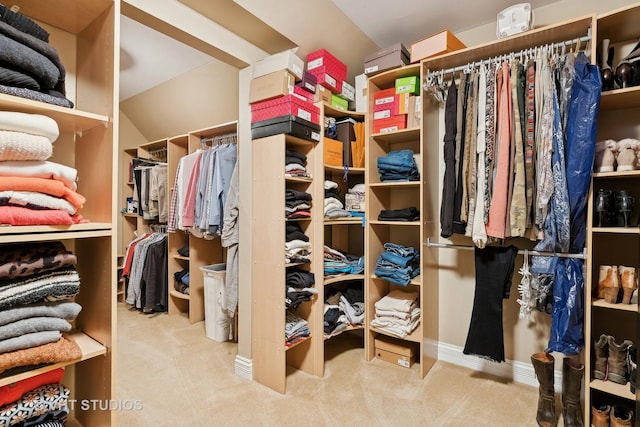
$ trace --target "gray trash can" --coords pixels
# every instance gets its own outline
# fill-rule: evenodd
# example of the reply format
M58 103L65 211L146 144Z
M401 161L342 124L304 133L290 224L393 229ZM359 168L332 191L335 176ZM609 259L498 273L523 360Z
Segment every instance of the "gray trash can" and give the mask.
M224 297L224 286L226 274L226 263L221 263L199 267L203 271L204 281L205 317L205 329L207 338L220 342L228 341L230 336L231 319L222 308Z

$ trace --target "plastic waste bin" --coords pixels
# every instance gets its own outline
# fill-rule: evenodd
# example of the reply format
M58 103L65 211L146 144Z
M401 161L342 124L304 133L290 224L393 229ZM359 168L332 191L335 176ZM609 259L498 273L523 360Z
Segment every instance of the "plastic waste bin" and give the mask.
M231 319L222 308L224 296L224 285L226 274L226 263L221 263L199 267L203 271L204 279L205 319L205 333L208 338L218 342L224 342L229 340L231 324Z

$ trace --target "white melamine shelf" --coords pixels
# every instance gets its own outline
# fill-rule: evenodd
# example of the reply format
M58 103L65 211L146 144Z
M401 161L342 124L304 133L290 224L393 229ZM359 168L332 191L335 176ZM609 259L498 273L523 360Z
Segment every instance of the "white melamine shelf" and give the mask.
M638 313L638 303L628 304L624 304L620 303L612 304L607 302L603 299L597 299L592 302L592 307L599 307L617 310L634 312ZM637 301L635 297L633 298Z

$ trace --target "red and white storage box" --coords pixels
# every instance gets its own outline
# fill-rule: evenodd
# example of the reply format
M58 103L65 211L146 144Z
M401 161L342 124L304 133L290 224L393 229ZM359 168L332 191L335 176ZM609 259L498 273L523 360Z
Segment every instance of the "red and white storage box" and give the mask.
M392 88L375 91L373 95L373 111L389 110L396 111L398 110L397 104L398 102L398 98L395 92L395 87Z
M290 115L296 116L315 124L320 124L320 113L319 108L312 103L304 100L295 95L287 95L265 101L251 104L252 123L269 119L276 117Z
M394 132L399 130L406 129L407 119L407 114L401 114L403 115L398 115L387 118L378 119L373 121L373 134L383 133Z
M256 78L276 71L285 69L290 71L295 76L297 81L301 80L303 76L304 66L304 61L291 50L287 50L267 57L255 62L252 67L252 78Z
M334 93L339 95L342 91L342 83L347 77L347 66L325 49L320 49L307 55L307 71L316 76L319 84L331 90Z

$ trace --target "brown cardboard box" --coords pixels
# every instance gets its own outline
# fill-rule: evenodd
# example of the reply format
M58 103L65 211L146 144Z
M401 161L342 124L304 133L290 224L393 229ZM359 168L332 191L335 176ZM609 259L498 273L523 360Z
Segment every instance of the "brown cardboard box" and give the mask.
M396 43L396 44L368 55L364 59L364 73L369 76L394 68L400 67L409 64L409 53L405 46L401 43Z
M280 96L294 93L295 80L295 76L288 71L283 69L251 80L250 85L249 103L253 103L278 97Z
M425 58L465 48L466 47L454 34L447 30L441 32L415 42L411 46L411 62L414 63L419 61Z
M421 96L414 96L412 95L409 99L409 105L407 113L407 128L413 128L421 126L421 118L422 114L421 109L422 106L421 101Z
M332 92L319 84L316 86L315 101L315 102L319 102L322 101L331 104L332 100Z
M408 342L380 335L374 340L375 352L376 358L407 368L409 368L413 365L415 357L415 343Z
M304 68L304 61L291 50L285 50L285 51L271 55L254 63L252 67L252 77L256 78L282 69L286 69L296 76L296 80L302 80Z
M324 137L323 142L324 152L323 150L324 158L324 165L339 166L337 167L343 166L343 142L335 140L330 138Z

